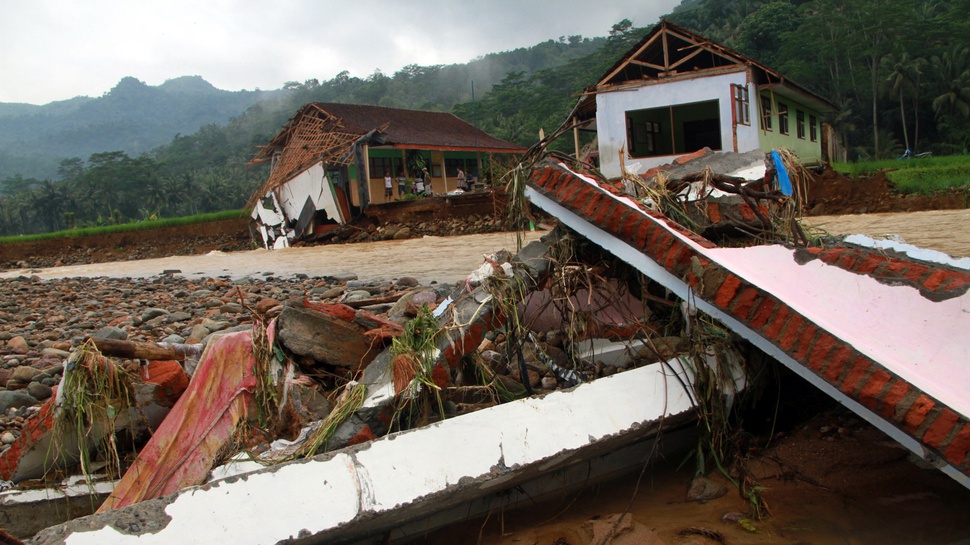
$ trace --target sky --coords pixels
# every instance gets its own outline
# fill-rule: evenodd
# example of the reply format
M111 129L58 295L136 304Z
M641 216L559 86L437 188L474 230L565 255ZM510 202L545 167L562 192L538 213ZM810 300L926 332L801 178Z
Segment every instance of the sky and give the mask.
M345 69L353 76L365 78L378 70L390 76L404 66L465 63L486 54L526 47L562 36L604 37L621 19L630 19L636 27L650 26L671 11L681 0L373 0L277 0L273 2L246 0L0 0L0 102L44 104L77 96L101 96L128 75L154 86L180 76L197 75L223 90L278 89L287 81L329 80Z

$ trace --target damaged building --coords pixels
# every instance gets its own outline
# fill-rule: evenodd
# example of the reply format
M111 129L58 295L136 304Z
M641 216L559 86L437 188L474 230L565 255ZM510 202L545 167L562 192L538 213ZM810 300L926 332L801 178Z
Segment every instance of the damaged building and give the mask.
M632 196L592 171L580 171L555 158L545 158L522 172L520 190L528 202L560 220L555 230L515 252L496 252L461 284L405 290L391 298L356 301L296 299L272 308L259 304L253 326L209 340L196 365L184 365L193 377L97 514L41 531L34 542L135 542L147 536L168 542L357 543L405 541L442 524L542 499L634 468L661 452L705 444L693 435L711 427L712 415L724 414L750 386L758 365L777 361L960 483L970 488L970 408L962 391L970 348L961 333L968 328L970 271L954 261L900 245L890 251L863 237L805 245L790 242L791 233L775 232L776 239L723 248L675 222L642 197ZM100 356L89 347L74 359L76 369L100 369ZM0 467L16 472L17 460L6 454ZM29 445L16 444L6 452L29 453ZM297 419L281 429L279 415ZM766 215L780 209L754 203ZM781 195L776 185L767 184L765 193Z
M423 193L442 195L460 190L459 170L463 171L467 181L466 190L481 187L484 180L491 177L491 156L521 153L523 148L490 135L449 113L411 110L376 106L328 103L309 103L302 107L256 155L251 163L270 162L272 167L267 181L248 202L259 238L265 247L285 247L292 241L324 233L350 221L371 205L396 201L416 192L411 188L417 178L431 180ZM391 198L385 194L385 176L392 176Z
M838 110L835 105L776 71L748 57L666 20L662 21L582 94L571 114L577 156L598 157L600 171L607 177L619 177L624 162L639 165L645 170L671 161L677 157L706 147L716 151L741 153L756 150L790 149L806 164L826 162L835 143L831 129L822 122L824 116ZM584 136L595 143L585 153L579 149Z

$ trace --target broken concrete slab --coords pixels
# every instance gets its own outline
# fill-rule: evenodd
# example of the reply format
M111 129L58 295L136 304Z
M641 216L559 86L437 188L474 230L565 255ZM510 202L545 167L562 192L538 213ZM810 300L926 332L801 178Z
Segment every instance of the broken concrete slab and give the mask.
M778 245L749 248L720 248L589 175L574 172L565 165L548 159L534 170L525 194L533 203L558 218L564 224L658 282L680 298L713 317L964 485L970 487L970 403L960 385L970 382L970 344L962 332L970 329L970 297L961 288L968 283L967 272L904 259L884 269L912 280L921 288L887 285L869 276L822 264L809 266L793 249ZM879 266L875 255L868 265L846 259L843 266ZM947 295L937 303L922 295L926 291ZM846 249L824 250L840 256Z
M367 538L496 491L506 490L542 474L575 466L578 462L614 451L619 446L656 436L661 422L672 429L694 419L691 397L681 386L690 380L680 361L671 359L540 398L523 399L320 456L309 460L292 462L204 486L185 489L174 495L75 520L40 532L33 543L134 543L147 537L166 542L193 542L274 543L295 539L343 542ZM450 453L446 465L439 460L442 452ZM275 517L264 517L267 512L278 513ZM636 460L642 462L642 450Z

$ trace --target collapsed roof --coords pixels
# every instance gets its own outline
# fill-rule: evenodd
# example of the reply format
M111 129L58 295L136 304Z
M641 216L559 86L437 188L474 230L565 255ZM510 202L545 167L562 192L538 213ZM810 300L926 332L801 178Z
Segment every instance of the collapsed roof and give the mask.
M255 155L250 164L273 161L273 167L267 182L254 196L253 200L260 198L277 188L294 175L311 165L321 161L335 165L349 165L353 159L351 152L353 145L360 140L368 144L404 149L455 151L478 151L490 153L518 153L525 150L521 147L490 135L450 113L411 110L378 106L315 102L306 104L296 112L271 141Z

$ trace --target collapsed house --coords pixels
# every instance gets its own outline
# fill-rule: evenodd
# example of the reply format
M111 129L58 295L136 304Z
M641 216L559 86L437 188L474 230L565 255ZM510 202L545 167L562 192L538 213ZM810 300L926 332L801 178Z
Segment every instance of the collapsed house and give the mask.
M524 152L523 148L485 133L452 114L363 105L327 103L309 103L302 107L256 155L251 163L272 162L268 180L248 202L261 241L265 247L285 247L292 241L324 233L350 221L370 205L389 202L408 196L414 177L421 177L425 167L430 175L430 187L424 188L427 194L445 194L459 190L459 170L464 171L470 184L479 183L488 174L485 160L494 154L512 154ZM394 178L389 198L385 192L385 175Z
M865 237L804 243L804 233L784 232L789 197L767 178L742 181L710 171L636 187L643 195L628 194L622 180L608 181L548 158L516 178L520 196L559 220L558 229L512 255L493 255L462 284L441 291L417 290L399 298L384 316L338 303L301 302L264 314L252 327L208 342L188 387L97 514L40 532L35 542L132 542L148 536L164 541L197 542L229 539L238 543L317 542L339 543L405 539L433 527L625 471L658 454L661 435L664 448L684 448L696 440L679 434L701 419L724 413L748 385L752 353L767 354L962 484L970 488L970 407L961 386L967 382L970 270L953 260L899 244L888 250ZM670 218L673 208L691 206L714 222L724 219L720 207L708 202L709 192L688 189L684 179L719 185L742 200L735 206L742 225L756 226L767 216L761 235L775 234L777 242L720 247ZM267 446L251 440L294 411L306 414L299 434ZM307 412L313 384L324 376L333 390L323 410Z
M666 20L662 20L581 95L569 118L574 127L575 155L586 159L596 155L601 173L608 177L616 177L636 163L647 169L670 161L675 157L707 147L713 150L740 153L756 150L790 149L805 163L823 163L831 155L835 141L831 128L822 123L823 116L838 110L835 105L769 67ZM595 152L580 150L581 133L595 135Z

